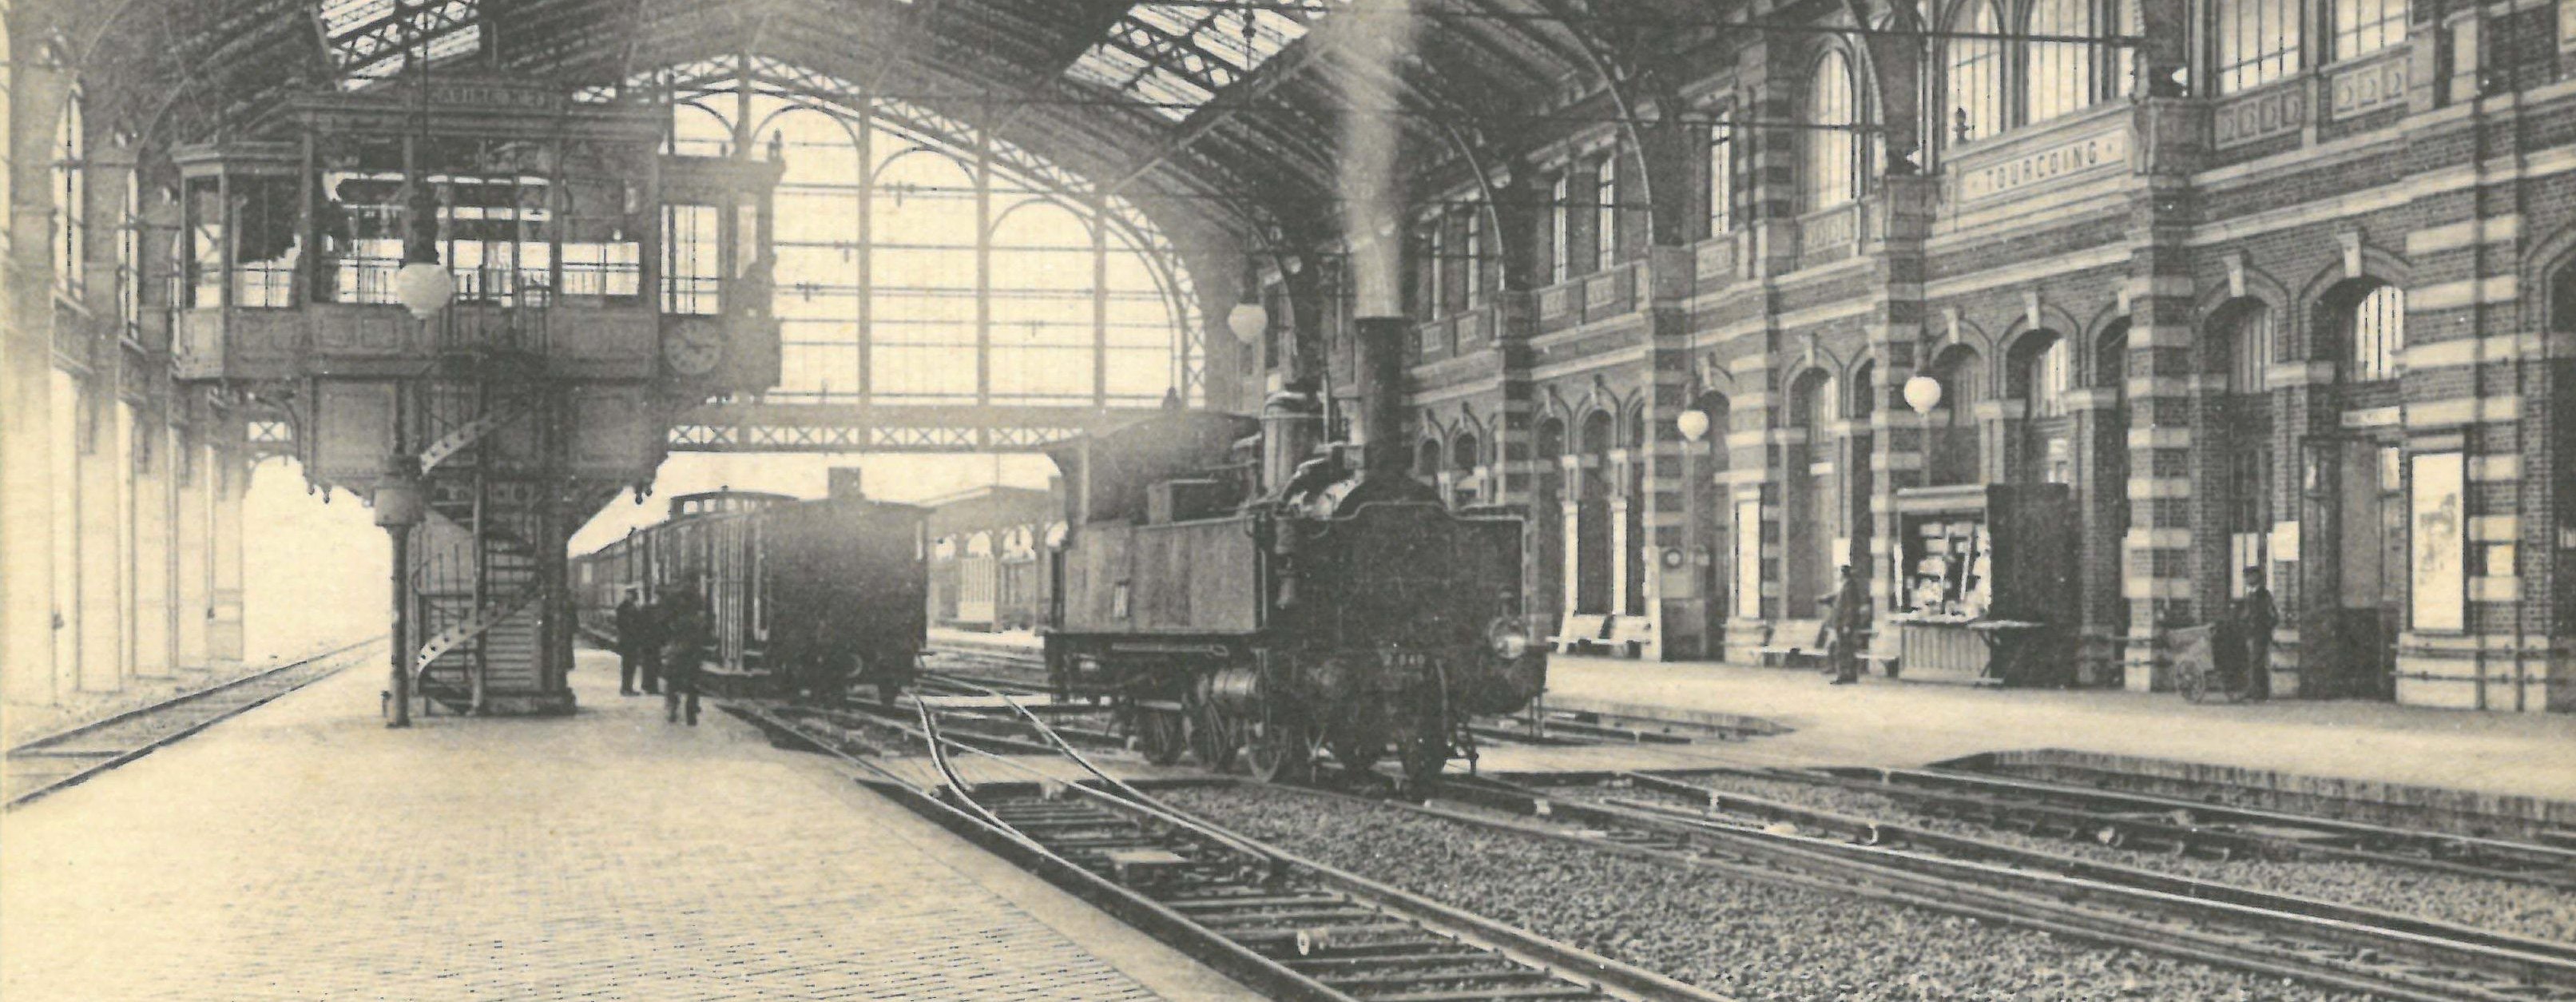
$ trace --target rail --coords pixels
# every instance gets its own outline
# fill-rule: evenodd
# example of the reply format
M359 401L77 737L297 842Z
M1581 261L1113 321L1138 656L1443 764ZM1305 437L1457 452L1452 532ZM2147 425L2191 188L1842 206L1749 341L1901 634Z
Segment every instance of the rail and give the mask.
M1068 784L1022 762L940 736L939 710L928 700L915 699L920 728L899 727L952 753L986 756L1036 778L1034 793L1017 784L970 787L953 763L941 767L950 796L927 789L764 706L736 710L889 780L879 788L900 802L1276 999L1353 1002L1429 989L1442 999L1622 999L1640 1002L1727 1002L1724 997L1296 856L1171 808L1091 761L1024 705L1019 715L1049 746L1092 778Z
M339 659L348 652L382 643L381 638L354 642L39 737L8 748L6 760L6 808L12 809L91 779L348 667L353 661Z
M2053 933L2394 999L2495 1001L2576 998L2576 947L2205 882L2122 877L2117 867L2068 868L2063 858L2000 846L1980 846L1972 859L1935 852L1941 842L1886 824L1843 830L1864 842L1728 821L1677 807L1579 800L1488 778L1465 777L1444 785L1444 799L1541 820L1542 825L1435 807L1421 808L1452 820L1521 830L1614 851L1641 853L1683 865L1721 868L1754 879L1801 884L2035 928Z

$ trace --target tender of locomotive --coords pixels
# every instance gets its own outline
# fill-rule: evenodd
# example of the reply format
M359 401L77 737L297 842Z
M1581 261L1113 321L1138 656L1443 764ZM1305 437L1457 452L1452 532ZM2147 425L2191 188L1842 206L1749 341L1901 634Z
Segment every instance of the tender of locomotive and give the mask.
M913 678L926 636L925 513L920 507L866 500L836 480L833 497L808 502L777 494L722 491L673 497L668 518L575 560L573 574L586 632L614 638L614 608L630 592L646 603L664 601L682 589L693 589L707 601L714 633L708 653L717 668L771 691L839 694L852 685L872 685L888 701Z
M1061 694L1106 697L1149 758L1169 764L1187 752L1212 768L1230 768L1240 754L1262 780L1300 779L1324 756L1357 771L1393 752L1414 784L1432 782L1450 758L1474 754L1469 719L1524 708L1545 685L1546 654L1530 640L1521 604L1523 520L1507 512L1454 512L1408 471L1401 448L1366 449L1362 469L1349 469L1342 447L1317 452L1322 418L1308 397L1281 393L1259 418L1178 410L1114 431L1060 442L1048 450L1062 471L1068 534L1058 549L1044 644L1051 678ZM1400 442L1394 403L1400 368L1400 326L1363 321L1363 430L1370 443Z

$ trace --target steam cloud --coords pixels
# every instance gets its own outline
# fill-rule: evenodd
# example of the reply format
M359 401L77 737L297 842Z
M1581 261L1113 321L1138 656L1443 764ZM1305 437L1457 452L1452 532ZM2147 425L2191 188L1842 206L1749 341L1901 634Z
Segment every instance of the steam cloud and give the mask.
M1357 317L1402 317L1402 242L1398 222L1403 200L1399 170L1404 134L1398 117L1374 110L1374 101L1398 101L1397 95L1374 96L1354 93L1341 120L1341 158L1339 184L1343 201L1343 231L1349 246ZM1402 63L1415 49L1416 21L1407 0L1358 0L1344 16L1366 18L1347 46L1351 56L1377 72L1351 74L1345 80L1398 79Z

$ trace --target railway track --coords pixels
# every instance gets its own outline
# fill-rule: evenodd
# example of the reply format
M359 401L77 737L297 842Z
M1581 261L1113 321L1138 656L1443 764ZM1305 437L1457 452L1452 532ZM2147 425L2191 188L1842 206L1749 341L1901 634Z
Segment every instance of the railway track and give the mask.
M1481 719L1470 728L1478 738L1503 743L1551 746L1618 744L1683 745L1709 741L1739 741L1779 732L1769 724L1716 723L1586 711L1540 710L1533 713ZM924 675L1016 694L1038 694L1050 691L1042 659L1035 653L988 647L949 646L926 649L924 656L942 666Z
M380 642L372 639L335 648L22 743L7 750L0 790L5 790L5 808L14 808L88 780L255 707L334 674L359 660L345 655Z
M2172 798L1946 770L1837 768L1820 770L1776 769L1757 773L1761 777L1832 786L1889 797L1926 813L2034 832L2048 831L2118 846L2132 844L2148 849L2281 859L2335 859L2576 890L2576 848L2466 836Z
M1425 805L1398 805L1460 823L1505 829L1686 867L1718 869L1733 876L1858 895L2050 932L2054 936L2155 951L2184 959L2391 999L2519 1002L2576 1000L2576 947L2330 903L2182 879L1854 819L1809 817L1801 827L1716 815L1673 805L1571 799L1557 792L1477 777L1451 777L1439 798ZM1303 795L1335 798L1346 794L1300 789Z
M955 715L916 700L917 725L903 730L917 739L946 782L926 791L842 742L839 736L764 705L735 708L769 730L833 755L876 777L872 785L910 807L1274 998L1328 1002L1459 1002L1544 999L1719 1002L1724 997L1293 855L1175 810L1140 788L1106 774L1034 712L1021 715L1032 739L1089 777L1073 783L1044 779L1032 768L1029 782L974 784L962 778L952 757L969 754L1009 763L947 734Z

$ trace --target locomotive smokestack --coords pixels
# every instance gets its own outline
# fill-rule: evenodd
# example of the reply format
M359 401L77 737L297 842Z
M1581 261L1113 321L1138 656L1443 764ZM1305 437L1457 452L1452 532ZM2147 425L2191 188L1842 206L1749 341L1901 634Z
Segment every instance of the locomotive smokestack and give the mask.
M1405 476L1408 464L1402 436L1402 421L1405 338L1410 334L1411 322L1405 317L1363 317L1356 320L1356 357L1362 414L1359 430L1363 451L1364 475L1368 478Z

